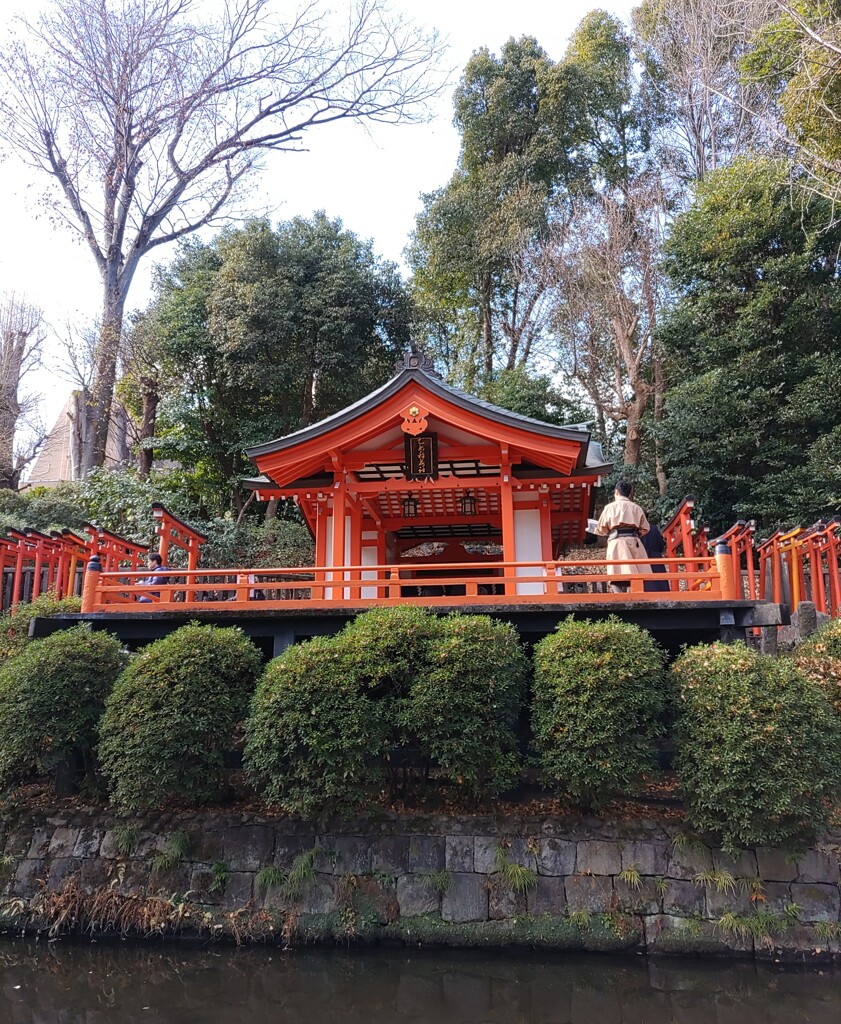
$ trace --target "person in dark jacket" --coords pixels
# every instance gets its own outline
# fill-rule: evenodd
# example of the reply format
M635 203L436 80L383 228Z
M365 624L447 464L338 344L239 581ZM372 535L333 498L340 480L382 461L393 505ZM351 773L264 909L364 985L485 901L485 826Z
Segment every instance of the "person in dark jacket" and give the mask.
M657 525L649 520L650 530L640 538L647 557L658 559L665 557L666 545L662 534ZM644 585L644 592L669 592L671 588L669 580L645 580ZM659 563L654 563L651 567L652 573L667 573L667 567Z

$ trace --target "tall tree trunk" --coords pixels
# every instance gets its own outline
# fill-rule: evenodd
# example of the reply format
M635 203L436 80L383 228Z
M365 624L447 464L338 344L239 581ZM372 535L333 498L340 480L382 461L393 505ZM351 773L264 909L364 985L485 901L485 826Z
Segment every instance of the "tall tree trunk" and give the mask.
M647 396L633 398L627 406L626 433L624 455L624 464L630 466L638 466L640 461L641 447L642 440L641 427L642 416L647 402Z
M124 292L118 280L117 267L107 269L104 275L103 318L97 351L94 379L89 398L87 424L90 435L83 438L83 460L81 464L81 477L86 477L92 468L102 466L105 462L111 413L115 386L124 314Z
M490 273L482 276L480 287L482 346L482 352L484 379L486 382L491 380L493 373L493 339L491 309L491 302L492 282Z
M141 479L149 479L154 458L154 450L151 443L155 436L157 411L159 403L159 383L157 379L149 376L145 376L141 378L142 400L142 416L140 430L140 445L138 453L138 472Z
M653 358L654 382L654 416L655 426L654 433L655 469L659 494L663 497L667 492L667 478L662 459L662 442L660 434L664 411L664 403L665 385L661 359L655 347Z
M17 475L15 471L14 442L15 432L20 411L20 407L17 398L17 380L0 380L0 489L17 489Z
M88 470L94 465L92 452L94 431L91 416L90 396L86 387L73 392L70 397L68 413L71 422L70 441L71 471L73 480L83 480Z

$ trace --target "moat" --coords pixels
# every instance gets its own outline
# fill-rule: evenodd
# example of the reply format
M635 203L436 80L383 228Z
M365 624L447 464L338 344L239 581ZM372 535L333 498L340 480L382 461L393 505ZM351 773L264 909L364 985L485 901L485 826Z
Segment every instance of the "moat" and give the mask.
M210 949L175 945L87 944L8 941L0 945L0 1020L8 1024L219 1024L248 1019L249 1024L428 1024L697 1024L785 1024L796 1019L802 1024L836 1024L841 1017L841 972L828 969L783 969L771 964L622 957L483 954L465 951L328 950Z

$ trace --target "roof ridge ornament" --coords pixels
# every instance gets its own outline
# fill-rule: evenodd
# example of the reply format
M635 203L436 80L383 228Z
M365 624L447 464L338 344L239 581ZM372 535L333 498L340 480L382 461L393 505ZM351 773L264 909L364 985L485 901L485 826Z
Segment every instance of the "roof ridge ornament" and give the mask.
M433 361L419 346L413 338L401 357L397 361L395 367L396 372L399 373L404 370L420 370L427 374L440 378Z

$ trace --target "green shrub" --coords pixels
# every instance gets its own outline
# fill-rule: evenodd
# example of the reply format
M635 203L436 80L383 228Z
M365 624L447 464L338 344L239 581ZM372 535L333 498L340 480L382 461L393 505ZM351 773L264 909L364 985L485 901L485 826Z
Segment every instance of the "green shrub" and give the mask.
M58 601L53 594L42 594L34 602L18 605L15 609L0 614L0 664L19 653L29 643L29 627L33 618L65 613L72 613L81 611L81 599L73 596Z
M826 802L841 781L841 726L819 687L806 677L788 660L761 655L741 644L691 648L675 662L672 672L677 691L676 766L692 827L719 833L728 850L755 845L804 844L826 825Z
M376 798L385 777L384 758L390 726L387 703L376 701L348 668L348 659L341 638L318 638L290 647L268 665L253 698L246 730L245 760L247 772L266 800L305 816L326 809L353 810Z
M648 632L612 617L602 622L567 620L535 646L534 660L535 670L532 715L533 742L543 780L583 807L595 809L633 784L654 763L656 738L662 733L661 717L664 705L664 656Z
M224 782L226 757L233 745L233 729L245 716L260 668L260 654L252 643L238 628L220 628L193 623L144 648L121 675L107 701L100 729L99 755L116 803L129 807L154 806L174 797L190 804L200 804L219 797Z
M832 619L798 644L793 653L795 664L804 674L821 687L836 712L841 714L841 619Z
M314 547L311 535L302 523L279 518L262 523L245 522L237 523L228 519L219 518L208 521L193 521L192 525L207 536L207 542L201 550L201 567L210 568L242 567L246 568L312 566L314 557Z
M338 635L291 647L268 666L254 699L247 727L246 767L265 798L304 815L318 811L357 809L377 799L387 781L393 797L408 777L396 770L408 749L418 754L441 780L462 786L471 796L494 795L515 781L519 764L514 727L520 707L524 660L514 629L480 616L453 616L443 620L417 607L372 610L358 617Z
M97 726L108 693L128 660L118 640L109 634L81 625L72 629L59 631L46 638L29 643L15 656L0 666L0 782L4 785L44 772L54 771L60 764L90 767Z
M416 674L403 707L404 730L441 779L460 786L474 798L494 796L515 784L521 767L515 730L522 704L526 662L515 627L483 615L452 615L441 620L431 645L429 670Z
M431 647L440 634L442 620L423 609L412 605L393 608L374 608L357 617L346 626L335 640L341 644L346 667L361 686L383 700L396 700L406 696L415 680L428 672L432 661Z

